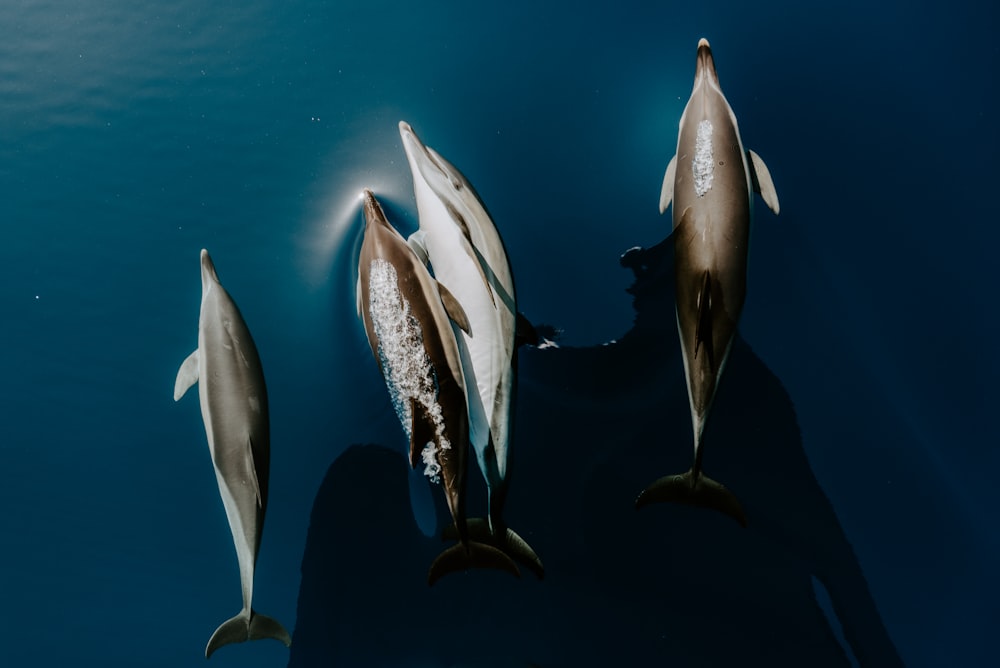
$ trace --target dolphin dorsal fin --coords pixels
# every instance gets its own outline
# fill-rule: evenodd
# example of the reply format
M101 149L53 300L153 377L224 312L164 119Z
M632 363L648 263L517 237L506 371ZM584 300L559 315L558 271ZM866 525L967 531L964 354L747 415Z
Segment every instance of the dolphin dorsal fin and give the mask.
M659 207L660 215L664 213L672 201L674 187L676 168L676 155L671 158L667 167L662 185L659 203Z
M184 360L179 370L175 380L175 385L173 398L176 402L185 394L188 389L198 381L199 375L198 365L199 355L198 348Z
M441 283L437 282L438 289L445 309L450 319L462 329L468 336L472 337L471 326L468 317L463 308L455 296Z
M702 287L697 299L698 313L698 318L696 332L694 357L697 358L700 347L704 342L709 358L710 366L714 367L713 357L714 353L712 337L712 285L710 272L705 270Z
M256 460L252 438L248 434L246 443L247 445L247 458L249 473L249 482L254 492L258 508L263 508L263 504L260 485L256 468Z
M463 249L475 264L477 268L481 278L495 308L496 308L496 300L493 293L493 289L478 256L477 250L472 240L470 230L464 217L450 202L444 201L447 212L454 222L459 228L462 234L463 240Z
M775 215L779 214L780 206L774 185L771 176L767 167L763 160L753 150L747 150L750 166L752 183L754 191L761 195L765 203Z

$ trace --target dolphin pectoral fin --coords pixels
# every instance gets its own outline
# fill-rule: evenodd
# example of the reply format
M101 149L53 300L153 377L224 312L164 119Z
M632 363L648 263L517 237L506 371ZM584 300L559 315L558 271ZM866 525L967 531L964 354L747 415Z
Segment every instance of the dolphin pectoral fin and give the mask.
M249 640L268 639L274 639L283 643L286 647L290 647L291 643L291 636L279 621L271 617L251 611L251 616L249 628Z
M362 308L362 290L361 277L359 272L358 278L356 284L356 307L359 318L363 317Z
M221 624L212 635L206 647L205 654L206 658L210 658L215 651L225 645L245 642L249 640L272 638L283 642L286 646L290 646L291 639L288 633L281 624L272 618L258 614L251 610L249 616L243 611Z
M517 312L515 323L515 347L519 347L523 345L528 345L537 346L539 343L539 336L533 325L530 322L521 312Z
M664 213L672 201L676 170L676 155L671 158L667 167L662 185L659 203L659 209L660 215Z
M777 194L771 176L767 167L763 160L752 150L747 151L750 160L751 176L754 191L760 194L768 207L775 215L779 214L780 207Z
M411 413L410 446L410 462L411 468L415 468L422 459L422 452L427 443L434 441L435 433L435 427L421 406L415 399L411 399L410 406Z
M526 567L540 579L544 578L544 566L538 556L528 543L515 532L509 528L501 527L496 533L491 530L489 522L486 518L469 518L466 523L470 540L492 546L500 550L517 562ZM442 533L442 539L447 540L458 540L458 533L453 524L445 528Z
M720 483L711 479L703 473L696 476L690 470L684 474L665 476L653 482L637 497L635 504L637 509L653 503L670 502L713 509L732 518L745 528L747 524L746 517L736 496Z
M709 364L714 370L712 331L711 291L712 287L710 272L705 270L702 288L698 298L698 320L696 329L694 357L697 358L700 347L704 342L709 358Z
M499 549L490 545L471 540L464 544L460 543L446 549L435 559L430 568L428 576L428 584L432 585L446 574L477 568L489 568L508 572L516 577L520 577L520 572L517 566L509 556Z
M198 381L199 375L198 365L199 355L198 348L185 359L180 368L176 377L173 397L176 402L185 394L188 389Z
M426 266L429 262L429 256L426 247L426 231L418 229L407 238L407 243L417 256L420 261Z
M442 302L447 313L451 320L461 328L467 335L472 336L471 327L468 317L463 308L455 296L442 284L439 281L437 284Z

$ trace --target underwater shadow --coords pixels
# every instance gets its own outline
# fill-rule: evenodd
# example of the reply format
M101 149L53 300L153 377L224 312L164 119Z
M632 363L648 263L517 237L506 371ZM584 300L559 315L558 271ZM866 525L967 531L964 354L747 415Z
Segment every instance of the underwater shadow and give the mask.
M295 668L337 665L390 667L451 666L642 666L660 662L678 666L766 665L775 666L850 666L851 661L817 600L815 581L826 590L851 653L862 667L903 665L886 632L853 551L807 461L792 402L779 381L741 338L735 342L705 433L705 470L740 497L750 525L745 530L725 515L703 509L663 504L635 510L636 494L660 475L683 472L691 465L691 425L674 316L672 252L668 243L627 256L637 279L630 289L637 314L633 328L619 341L598 347L522 349L507 519L545 561L546 580L481 571L449 576L431 588L426 585L427 568L443 545L420 533L410 513L406 460L400 452L373 445L351 447L332 464L315 500L303 563L298 615L288 666ZM471 469L470 511L481 505L482 477ZM438 516L448 521L441 502Z

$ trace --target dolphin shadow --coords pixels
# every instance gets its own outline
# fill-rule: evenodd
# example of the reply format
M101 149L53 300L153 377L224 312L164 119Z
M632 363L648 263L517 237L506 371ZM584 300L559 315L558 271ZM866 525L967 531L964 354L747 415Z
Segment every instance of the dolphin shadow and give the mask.
M657 476L688 470L692 454L690 417L674 318L672 250L666 242L622 259L636 274L634 327L618 342L589 348L522 349L507 520L536 550L546 565L545 581L481 570L447 577L431 588L426 585L427 569L442 543L419 533L410 513L405 457L380 446L352 446L332 464L315 500L303 563L297 622L288 666L576 666L669 664L679 666L763 665L778 666L847 666L852 663L817 598L814 582L825 587L850 651L862 667L903 665L884 628L855 555L807 461L792 402L779 381L741 338L735 342L705 433L705 470L739 496L750 524L746 530L725 515L698 508L660 504L636 511L635 496ZM480 495L482 484L473 469L469 494ZM446 511L440 502L437 514L446 522Z

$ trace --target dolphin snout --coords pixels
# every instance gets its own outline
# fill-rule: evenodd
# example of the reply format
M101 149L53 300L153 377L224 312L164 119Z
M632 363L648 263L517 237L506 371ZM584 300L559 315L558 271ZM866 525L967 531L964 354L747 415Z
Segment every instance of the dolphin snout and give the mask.
M376 224L389 225L380 204L375 197L371 189L365 188L363 192L363 196L364 202L363 207L366 226Z
M701 38L698 43L696 61L696 70L695 77L696 81L700 80L703 76L708 77L713 81L718 82L718 77L715 68L713 55L709 41L705 38Z
M201 273L204 286L209 280L219 281L214 263L206 249L201 249L200 254Z

